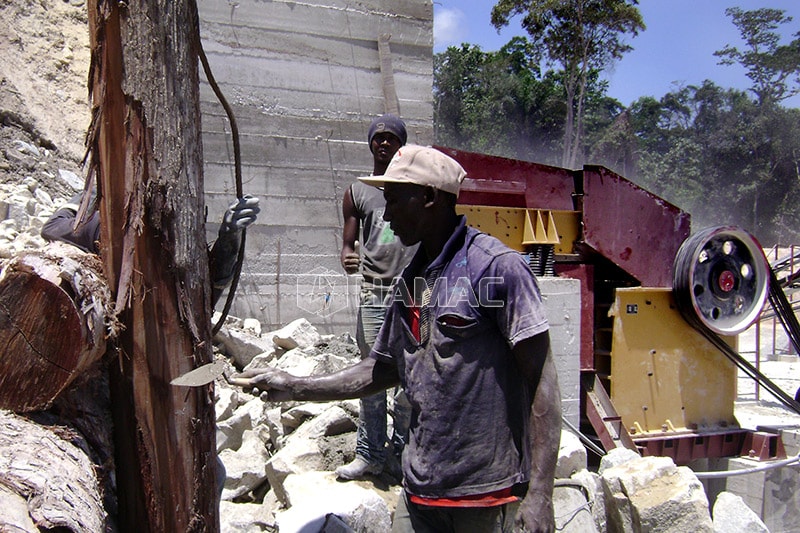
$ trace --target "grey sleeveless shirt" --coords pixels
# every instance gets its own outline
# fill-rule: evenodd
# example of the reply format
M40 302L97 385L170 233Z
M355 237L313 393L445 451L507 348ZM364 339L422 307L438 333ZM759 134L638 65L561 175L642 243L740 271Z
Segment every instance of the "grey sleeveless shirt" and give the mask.
M407 247L395 236L388 223L383 220L385 205L382 191L372 186L360 182L356 182L351 185L351 195L360 223L361 232L360 239L361 272L364 279L364 288L370 288L380 286L388 287L396 276L399 276L416 252L418 245Z

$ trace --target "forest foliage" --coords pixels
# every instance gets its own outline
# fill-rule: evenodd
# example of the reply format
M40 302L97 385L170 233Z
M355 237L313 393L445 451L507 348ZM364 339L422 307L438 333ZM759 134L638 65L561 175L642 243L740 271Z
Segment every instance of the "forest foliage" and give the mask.
M471 44L452 47L434 56L434 120L437 145L572 168L588 164L601 164L692 214L694 228L732 224L750 231L765 245L800 244L800 110L782 106L785 100L800 92L800 30L793 34L789 43L782 43L778 29L793 22L782 10L764 8L748 11L733 7L725 11L742 36L742 49L729 45L715 53L721 63L743 65L752 84L747 91L721 87L712 80L680 87L658 98L643 96L627 107L607 95L607 83L600 78L603 71L629 49L620 45L623 37L645 29L634 0L539 0L531 1L500 0L493 11L492 23L499 28L510 15L528 15L531 21L523 26L530 36L513 38L497 52L486 52ZM591 5L594 28L603 27L583 57L567 58L558 48L557 32L575 38L576 20L570 25L569 16L586 17ZM553 6L569 6L555 15Z

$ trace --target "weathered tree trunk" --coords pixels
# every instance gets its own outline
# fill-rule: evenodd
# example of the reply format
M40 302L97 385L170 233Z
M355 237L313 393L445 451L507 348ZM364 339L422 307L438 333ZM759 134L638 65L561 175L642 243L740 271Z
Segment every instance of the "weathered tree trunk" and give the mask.
M210 288L203 219L204 206L197 53L198 23L195 3L185 0L136 0L125 2L94 0L88 2L92 56L90 90L93 106L93 119L89 137L91 176L97 176L101 218L101 253L123 329L118 338L118 364L112 364L111 388L114 422L120 528L132 531L216 531L219 527L217 499L213 385L191 389L170 387L169 380L212 359L210 336Z
M100 486L92 463L83 451L64 438L40 425L8 412L0 411L0 473L0 531L51 531L100 532L105 530L106 514L103 508Z
M4 347L0 355L0 408L18 412L26 412L47 409L61 392L103 356L106 345L106 330L105 319L110 302L110 294L102 272L102 265L98 257L63 243L52 243L41 250L18 255L7 264L0 275L0 346Z

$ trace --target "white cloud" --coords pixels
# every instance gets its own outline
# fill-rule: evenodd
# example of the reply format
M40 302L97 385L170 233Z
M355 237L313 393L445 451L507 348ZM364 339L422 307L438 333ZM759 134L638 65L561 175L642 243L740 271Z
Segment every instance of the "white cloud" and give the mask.
M458 45L465 41L467 33L466 15L460 10L456 8L442 8L435 10L433 31L434 37L434 48L441 49L451 45Z

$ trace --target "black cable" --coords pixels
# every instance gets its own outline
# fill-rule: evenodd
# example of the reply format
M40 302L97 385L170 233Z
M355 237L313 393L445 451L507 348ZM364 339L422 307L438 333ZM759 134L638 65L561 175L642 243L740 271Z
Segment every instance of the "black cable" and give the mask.
M232 109L220 89L214 77L203 48L198 28L197 40L198 46L198 53L205 75L214 93L224 109L230 122L234 153L234 162L236 195L240 200L243 196L240 141L237 123ZM212 337L218 333L225 321L233 301L241 273L244 257L246 238L246 229L242 229L239 250L232 280L228 292L223 310L218 321L212 328Z

